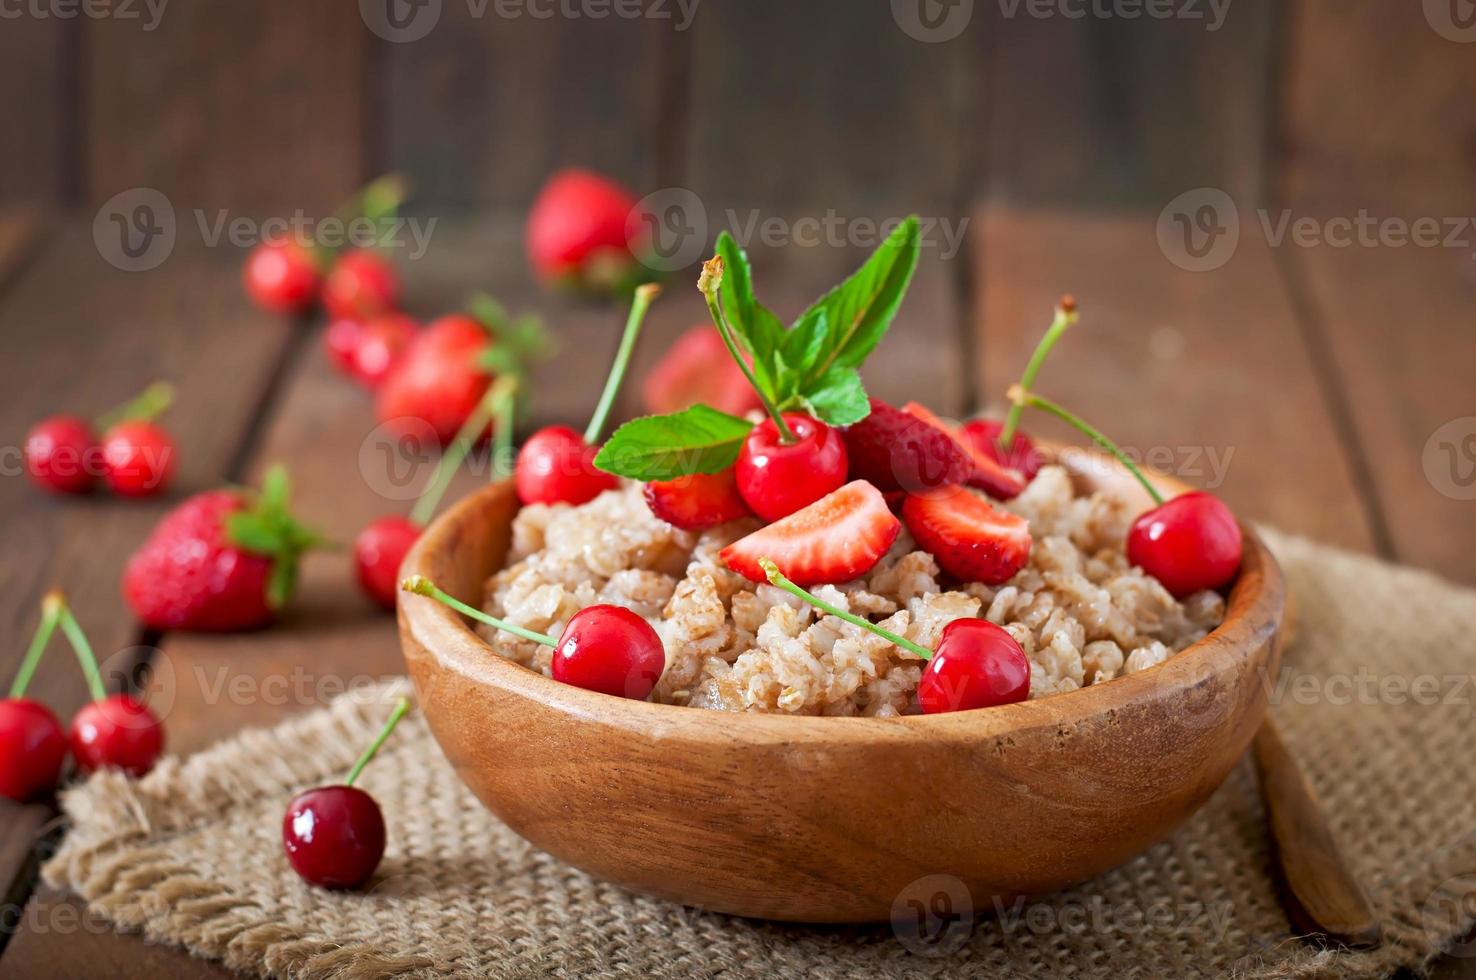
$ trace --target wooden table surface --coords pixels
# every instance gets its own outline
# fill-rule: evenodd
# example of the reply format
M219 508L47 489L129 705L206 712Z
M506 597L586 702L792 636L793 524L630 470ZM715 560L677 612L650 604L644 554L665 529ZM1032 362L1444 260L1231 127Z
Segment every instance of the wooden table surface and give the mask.
M1062 291L1079 297L1083 323L1061 346L1039 385L1102 424L1125 444L1218 491L1244 516L1476 584L1476 503L1454 499L1461 470L1441 479L1433 433L1457 419L1455 445L1476 432L1471 366L1476 363L1476 268L1466 251L1418 248L1276 249L1249 235L1223 269L1193 274L1170 264L1155 243L1156 213L1093 214L980 207L970 215L965 249L953 258L927 250L914 289L884 347L868 364L868 386L881 398L920 398L948 415L998 408ZM320 350L321 323L280 322L251 308L239 287L241 252L183 241L155 271L131 274L107 266L94 247L89 215L0 214L0 362L13 366L0 417L9 465L0 484L0 613L12 639L0 678L9 681L48 587L66 589L106 662L110 687L123 687L150 661L152 690L167 689L169 748L189 754L248 725L264 725L315 706L347 680L395 674L401 665L391 620L358 596L344 552L308 557L293 610L270 631L236 636L148 635L131 620L118 593L120 565L168 506L192 492L257 476L274 461L290 466L300 516L346 541L371 517L406 509L360 452L375 426L367 396L333 373ZM473 289L490 288L511 307L543 310L567 353L538 372L530 425L586 418L615 346L624 312L545 297L527 283L514 222L486 217L440 228L425 259L404 266L411 312L426 316L458 307ZM0 881L7 890L0 978L54 976L139 977L227 975L223 969L113 931L68 897L36 885L36 864L59 829L50 805L0 805ZM179 482L167 500L63 499L43 495L20 474L16 452L30 423L55 410L96 414L160 377L174 381L181 395L168 421L182 448ZM782 314L794 314L859 256L793 247L771 253L755 247L759 294ZM699 296L680 275L654 310L635 371L643 371L679 330L704 319ZM74 661L60 651L45 662L31 690L65 717L86 698ZM1476 977L1471 961L1448 960L1438 976ZM625 414L640 410L628 384Z

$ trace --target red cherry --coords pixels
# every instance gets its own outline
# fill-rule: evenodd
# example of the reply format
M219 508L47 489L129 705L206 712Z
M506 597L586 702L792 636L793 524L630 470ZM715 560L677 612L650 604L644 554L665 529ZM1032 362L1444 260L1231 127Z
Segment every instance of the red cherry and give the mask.
M368 388L374 389L384 380L414 338L419 326L413 318L399 313L391 313L374 318L364 323L351 358L350 374Z
M619 484L617 477L595 468L593 461L599 449L587 443L581 434L566 426L551 426L540 430L527 440L518 455L515 468L515 481L520 499L524 504L543 503L581 504L593 499L604 491L617 488Z
M335 319L326 330L323 337L325 349L331 362L339 371L352 376L354 368L354 356L364 329L362 322L355 318Z
M493 377L477 363L479 357L492 343L486 328L471 316L456 314L440 317L418 332L376 393L376 411L379 421L401 430L406 436L417 437L429 428L442 445L449 443L486 394Z
M173 477L177 463L177 449L174 440L162 427L152 421L136 420L119 423L108 431L101 446L104 478L114 492L127 496L146 496L162 492Z
M341 255L324 281L322 292L323 303L329 315L334 318L368 318L392 311L398 305L400 297L400 284L398 275L387 259L374 251L354 250Z
M355 889L369 880L381 861L385 849L386 830L382 812L373 797L358 788L344 785L310 789L296 796L288 806L282 822L283 849L292 868L309 883L331 889Z
M0 796L23 802L48 793L56 787L67 749L67 740L59 721L48 708L36 701L17 697L0 701Z
M422 529L414 522L402 516L392 515L377 519L365 527L356 537L353 548L357 578L363 592L372 600L387 610L394 610L399 589L399 569L410 548L419 537Z
M638 700L645 700L657 684L665 666L665 654L662 642L653 627L639 615L623 607L602 604L583 608L571 618L559 639L551 663L551 675L556 680L591 691Z
M739 452L736 471L739 491L753 512L767 521L777 521L830 494L847 482L848 460L846 448L840 433L808 415L787 412L783 417L798 439L790 444L782 444L775 421L767 418L752 430Z
M1215 496L1196 490L1174 498L1146 512L1135 521L1128 534L1127 553L1129 560L1157 579L1178 599L1200 590L1222 588L1235 577L1242 559L1242 532L1231 510Z
M74 716L70 729L71 749L79 767L86 773L101 768L117 768L135 777L142 776L152 769L163 750L164 732L162 723L146 705L125 694L118 694L87 704Z
M90 425L83 419L68 415L59 415L45 420L33 427L27 437L24 450L28 473L36 484L48 490L67 493L85 493L93 487L95 477L102 467L96 437Z
M984 619L959 619L944 627L934 653L919 681L917 692L920 709L926 714L970 710L1024 701L1029 695L1031 674L1029 661L1021 647L1006 630Z
M1004 423L993 419L974 419L962 425L961 431L973 447L1001 465L1019 472L1028 480L1033 480L1042 466L1042 457L1031 439L1020 431L1016 432L1008 452L1003 452L998 442Z
M249 297L261 308L275 313L298 313L310 309L318 289L319 273L311 253L305 248L291 241L278 240L261 243L249 254L244 271L244 284Z

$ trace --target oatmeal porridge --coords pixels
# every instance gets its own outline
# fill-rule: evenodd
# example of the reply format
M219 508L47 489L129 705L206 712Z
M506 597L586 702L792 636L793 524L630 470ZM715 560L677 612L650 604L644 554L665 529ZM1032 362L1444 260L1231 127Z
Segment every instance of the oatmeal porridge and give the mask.
M516 516L507 567L487 582L484 610L519 627L557 635L575 613L598 602L627 607L652 623L668 651L666 668L650 700L724 710L817 715L897 715L917 712L916 690L925 662L918 655L835 616L826 615L780 588L751 581L725 567L718 552L761 525L755 518L736 521L699 533L680 530L652 515L638 483L628 482L580 506L531 504ZM981 617L1002 627L1020 644L1030 663L1030 698L1052 696L1154 666L1213 631L1225 614L1224 600L1216 591L1197 591L1177 601L1157 580L1129 563L1123 549L1131 517L1123 503L1101 494L1077 497L1066 469L1048 465L1016 499L998 506L1027 518L1034 541L1027 565L1001 586L951 582L904 528L882 561L858 580L814 587L817 597L930 649L953 620ZM485 625L481 630L498 654L549 675L553 649Z

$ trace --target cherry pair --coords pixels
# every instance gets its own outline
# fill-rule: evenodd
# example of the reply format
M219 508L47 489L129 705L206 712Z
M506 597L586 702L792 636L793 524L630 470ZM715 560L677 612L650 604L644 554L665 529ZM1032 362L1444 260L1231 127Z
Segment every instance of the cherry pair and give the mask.
M177 448L170 434L154 420L167 409L174 399L174 387L162 382L150 386L136 398L99 418L95 426L75 415L57 415L38 423L28 434L24 449L27 471L36 484L51 491L77 494L91 491L99 476L113 492L126 496L148 496L165 490L177 467Z
M655 688L665 668L665 649L654 628L644 619L627 608L606 604L591 605L577 612L570 619L558 639L500 620L451 596L422 576L413 576L401 583L405 592L430 597L471 618L514 635L554 649L550 672L555 680L591 691L637 700L645 700Z
M0 702L0 795L22 802L48 793L56 787L68 749L84 773L112 766L137 777L151 770L163 750L163 726L145 705L126 694L108 696L103 687L92 648L61 593L51 592L43 600L41 621L6 700ZM86 676L93 701L77 712L67 733L47 706L23 696L48 644L58 626L72 643Z
M419 325L415 319L403 313L390 311L368 319L349 317L334 320L324 333L324 344L330 360L337 369L370 390L377 389L394 368L419 332Z
M410 708L409 699L401 698L385 725L348 774L342 785L314 788L297 795L288 805L280 827L285 855L297 874L311 884L330 889L354 889L368 881L378 866L385 850L386 829L382 811L372 796L353 785Z

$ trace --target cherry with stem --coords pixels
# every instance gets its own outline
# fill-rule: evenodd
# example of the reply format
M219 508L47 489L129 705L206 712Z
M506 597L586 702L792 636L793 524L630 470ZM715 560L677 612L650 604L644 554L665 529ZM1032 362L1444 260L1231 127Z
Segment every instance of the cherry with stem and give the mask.
M142 776L151 770L162 753L164 742L163 724L144 703L123 692L109 697L106 691L91 644L62 593L54 592L50 597L58 611L60 628L74 649L93 700L72 718L69 737L72 753L80 769L89 772L104 768L117 768L134 777Z
M760 385L738 346L720 299L720 292L724 277L725 265L721 256L714 256L705 262L698 281L698 289L704 296L711 318L731 356L743 372L746 379L753 388L777 432L781 443L786 445L795 443L799 439L773 401Z
M652 626L644 619L625 607L606 604L589 605L572 616L558 639L494 617L453 597L422 576L413 576L402 582L403 591L431 598L479 622L553 649L550 671L555 680L591 691L637 700L645 700L654 689L665 667L665 648Z
M127 496L145 496L160 492L167 486L176 468L176 446L173 437L154 420L172 405L175 398L175 387L167 382L156 382L131 401L97 420L98 428L103 431L100 453L104 478L114 492Z
M372 877L384 855L386 832L382 811L372 796L353 785L411 708L410 699L402 697L374 740L360 756L341 785L314 788L297 795L288 806L281 825L284 852L295 872L308 883L331 889L350 889L360 887Z
M23 696L60 621L60 608L49 593L41 605L42 615L18 672L10 688L8 698L0 702L0 796L23 802L51 792L57 785L67 750L67 738L58 719L45 705Z
M1156 505L1138 517L1129 530L1126 548L1129 561L1158 580L1178 600L1201 590L1216 590L1227 586L1239 571L1243 552L1243 534L1233 513L1219 498L1202 491L1192 491L1167 500L1133 460L1107 436L1065 408L1018 385L1011 388L1008 396L1016 406L1039 409L1074 427L1116 458L1141 485Z
M1045 362L1053 348L1070 327L1078 323L1079 315L1075 298L1067 294L1060 299L1055 309L1053 320L1034 351L1019 381L1021 389L1031 390ZM1013 402L997 440L1000 451L1006 454L1010 453L1025 407Z
M926 714L978 709L1023 701L1029 697L1031 670L1029 660L1017 641L1006 630L984 619L966 618L954 620L943 628L934 651L823 600L786 578L770 558L759 558L759 563L770 583L826 613L880 637L927 662L918 683L917 696L920 709Z

